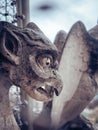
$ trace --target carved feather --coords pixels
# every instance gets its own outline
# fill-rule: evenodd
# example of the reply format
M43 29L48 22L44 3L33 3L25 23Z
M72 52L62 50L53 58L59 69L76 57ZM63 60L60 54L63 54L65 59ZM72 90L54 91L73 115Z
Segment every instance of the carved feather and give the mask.
M90 67L91 65L91 51L93 47L92 46L95 41L87 32L82 22L76 22L78 23L74 24L69 33L66 39L65 44L66 44L61 58L59 69L59 73L60 73L63 80L64 86L62 91L59 97L55 97L53 101L52 113L51 115L52 119L52 123L53 127L57 128L72 120L73 119L78 115L79 115L92 99L95 96L96 92L96 86L97 86L96 82L94 78L94 73L92 76Z

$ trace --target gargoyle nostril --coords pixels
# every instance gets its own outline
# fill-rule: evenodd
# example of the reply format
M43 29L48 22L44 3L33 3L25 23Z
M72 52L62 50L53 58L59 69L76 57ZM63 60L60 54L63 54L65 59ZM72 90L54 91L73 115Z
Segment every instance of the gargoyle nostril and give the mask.
M56 96L59 96L59 93L57 89L55 87L54 89Z
M50 89L50 94L53 95L55 91L56 96L60 95L59 94L58 90L54 87L52 85Z
M49 94L52 96L54 93L54 87L52 86L51 85Z

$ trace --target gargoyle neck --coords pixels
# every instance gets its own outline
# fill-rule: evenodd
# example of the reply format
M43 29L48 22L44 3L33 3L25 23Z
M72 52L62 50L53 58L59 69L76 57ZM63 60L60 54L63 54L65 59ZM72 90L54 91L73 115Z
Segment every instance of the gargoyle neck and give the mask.
M10 78L9 77L9 73L4 70L5 69L0 69L0 88L1 86L7 88L5 89L9 89L10 88L12 84Z
M0 73L0 116L4 116L5 114L5 116L10 114L10 109L9 96L9 89L11 86L12 85L8 76L7 73L3 72L3 70L1 70Z

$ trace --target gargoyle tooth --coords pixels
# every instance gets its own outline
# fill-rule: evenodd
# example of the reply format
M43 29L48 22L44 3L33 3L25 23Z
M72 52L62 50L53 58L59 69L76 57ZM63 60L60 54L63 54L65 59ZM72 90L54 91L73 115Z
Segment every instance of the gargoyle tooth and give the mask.
M45 86L41 86L41 88L45 89Z
M47 91L46 91L44 86L40 86L42 87L37 88L37 92L38 91L41 93L47 93Z

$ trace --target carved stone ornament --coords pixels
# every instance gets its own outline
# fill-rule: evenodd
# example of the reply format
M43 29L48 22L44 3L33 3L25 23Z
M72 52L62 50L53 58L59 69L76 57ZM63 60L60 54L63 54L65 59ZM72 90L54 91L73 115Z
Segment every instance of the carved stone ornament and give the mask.
M4 114L5 110L6 112L8 108L8 106L10 110L9 104L8 93L10 86L14 84L14 85L18 86L25 91L28 95L37 100L47 102L45 101L49 101L53 99L54 94L58 96L60 93L62 89L62 82L60 77L57 72L58 63L57 60L58 53L57 49L48 39L34 23L29 23L24 29L20 28L17 27L7 22L0 21L0 78L1 76L0 85L1 83L0 89L2 93L1 95L0 93L0 120L1 124L0 128L2 128L2 130L6 129L8 130L17 130L16 126L15 129L13 128L14 124L15 123L8 123L11 117L7 117L11 115L10 113L11 109L10 111ZM2 106L4 102L5 106ZM4 122L3 118L4 119L6 120ZM4 123L6 124L8 125L4 125Z
M61 54L61 58L59 55L60 66L59 64L59 73L61 76L63 81L63 85L64 85L61 93L59 97L55 97L53 101L52 114L51 113L53 127L61 130L80 129L78 123L79 119L82 120L79 122L83 121L82 118L79 118L78 117L80 114L90 102L96 94L98 90L98 62L97 64L98 58L98 26L95 27L88 32L82 22L78 21L73 25L68 34L67 34L63 31L62 31L58 33L54 43L58 47L59 47L60 42L61 44L60 49L58 48L59 52ZM84 125L82 123L81 129L86 130L91 129L89 128L84 127ZM74 125L75 123L76 127L70 127Z
M26 28L23 29L16 27L9 23L5 22L0 22L0 39L1 43L0 50L0 59L1 57L0 65L1 63L0 68L1 68L7 72L12 83L20 87L26 91L30 96L38 100L45 101L51 100L53 98L53 94L59 95L61 91L62 87L62 83L60 77L57 73L57 57L58 53L56 48L46 37L34 23L29 23Z
M15 120L11 109L9 103L9 90L12 84L20 87L22 89L30 96L36 100L45 102L42 112L39 116L35 121L35 126L37 126L36 130L37 130L39 125L43 127L38 129L47 130L73 130L73 123L79 129L78 125L79 121L85 123L81 125L85 127L85 130L93 130L93 126L92 128L88 126L89 123L83 119L79 117L80 114L90 102L96 94L98 86L98 30L98 26L95 27L88 32L82 22L78 22L74 24L68 34L61 30L57 35L53 45L50 41L43 33L34 23L30 23L23 29L15 26L7 22L1 21L0 24L0 130L20 130ZM44 121L48 122L46 125ZM84 129L82 126L80 129ZM60 78L59 73L61 76Z

